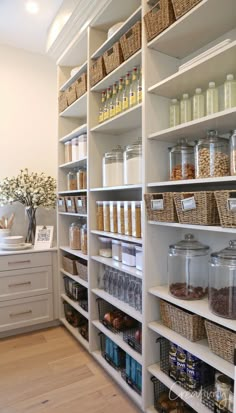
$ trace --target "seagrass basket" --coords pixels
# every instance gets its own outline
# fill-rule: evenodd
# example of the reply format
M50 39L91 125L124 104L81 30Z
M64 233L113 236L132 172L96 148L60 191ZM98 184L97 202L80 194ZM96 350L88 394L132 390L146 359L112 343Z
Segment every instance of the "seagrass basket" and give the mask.
M174 203L173 193L167 192L165 193L150 193L144 195L146 206L148 220L152 221L169 222L178 222L176 210Z
M236 227L236 191L230 190L224 190L220 191L216 191L215 193L215 197L217 205L220 221L221 226L227 228L232 228Z
M90 85L91 87L95 85L100 81L106 76L106 71L103 56L100 56L92 65L90 69Z
M236 344L236 333L232 331L209 321L205 320L205 324L207 335L209 346L211 351L232 364L234 361L234 351Z
M144 19L147 37L148 42L150 41L160 33L166 29L175 22L175 16L171 0L159 0L155 6L144 16Z
M75 88L77 100L79 98L86 93L87 89L87 74L85 73L83 73L75 83Z
M140 49L141 49L141 23L142 22L138 21L131 28L131 29L126 32L120 39L120 43L124 59L125 60L126 60Z
M185 14L203 0L172 0L173 8L174 8L174 12L176 19L178 19Z
M124 60L120 44L120 42L118 41L109 49L103 54L104 61L106 73L108 74L118 67Z
M76 82L75 82L66 90L65 94L66 92L66 94L68 105L69 106L76 101L77 98L76 93Z
M68 104L66 94L65 92L61 92L58 98L58 107L59 113L63 112L68 106Z

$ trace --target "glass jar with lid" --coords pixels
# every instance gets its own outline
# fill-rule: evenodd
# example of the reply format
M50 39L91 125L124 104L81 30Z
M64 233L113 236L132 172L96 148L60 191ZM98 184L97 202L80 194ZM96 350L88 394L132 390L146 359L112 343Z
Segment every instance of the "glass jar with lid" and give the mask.
M231 132L230 141L230 173L233 177L234 176L236 175L236 129Z
M123 149L119 145L110 152L105 153L103 157L103 187L116 186L123 186L124 182L123 175Z
M77 189L77 172L75 171L70 171L67 175L67 187L68 191L78 190Z
M177 144L169 149L169 172L170 180L178 180L195 179L194 153L194 148L192 145L188 144L186 139L180 139Z
M236 320L236 240L232 240L234 241L230 241L229 246L221 251L212 253L210 261L209 292L209 302L210 310L215 314L221 317L232 319Z
M197 143L195 147L195 164L196 178L220 177L229 175L229 140L225 138L219 137L216 130L209 130L206 138L200 139Z
M69 228L69 245L71 249L76 250L80 250L81 248L81 241L80 230L81 226L79 223L75 222L71 224Z
M84 134L79 136L79 159L82 159L87 157L87 134Z
M72 161L72 143L71 141L67 141L67 143L66 141L64 145L65 153L65 163L68 163Z
M81 242L81 252L86 255L87 255L87 224L84 224L80 230Z
M75 161L79 160L79 139L80 138L77 137L73 138L71 142L72 142L72 162L76 162Z
M185 239L169 247L168 262L168 271L169 291L171 295L177 298L187 300L197 300L202 298L207 294L208 284L208 269L209 247L197 241L192 234L186 234Z
M126 146L124 154L124 183L125 185L136 184L141 184L142 182L142 139L138 137L138 140L132 144Z

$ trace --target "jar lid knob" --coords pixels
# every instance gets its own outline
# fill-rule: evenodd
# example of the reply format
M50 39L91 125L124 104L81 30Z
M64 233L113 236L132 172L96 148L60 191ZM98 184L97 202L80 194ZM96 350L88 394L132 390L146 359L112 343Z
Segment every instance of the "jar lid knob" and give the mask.
M229 243L230 247L232 248L236 248L236 240L231 240Z
M191 234L186 234L185 236L185 240L190 241L194 239L194 236Z

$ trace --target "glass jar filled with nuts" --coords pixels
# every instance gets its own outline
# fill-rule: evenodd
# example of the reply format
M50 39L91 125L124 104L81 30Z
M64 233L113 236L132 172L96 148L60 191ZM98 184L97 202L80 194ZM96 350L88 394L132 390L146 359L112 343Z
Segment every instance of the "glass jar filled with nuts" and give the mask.
M202 178L215 177L228 176L230 172L229 142L229 140L225 138L219 137L216 130L208 130L207 137L198 141L195 147L195 162L196 178Z
M186 142L185 138L178 141L177 145L173 146L174 147L169 148L169 160L170 180L180 180L195 179L194 152L194 147Z

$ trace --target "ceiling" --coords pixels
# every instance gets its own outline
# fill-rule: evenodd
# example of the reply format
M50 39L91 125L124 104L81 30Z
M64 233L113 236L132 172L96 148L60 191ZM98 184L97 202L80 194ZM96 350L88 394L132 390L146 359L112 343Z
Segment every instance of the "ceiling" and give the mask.
M44 54L46 49L46 44L48 29L64 0L37 0L39 7L39 12L36 14L30 14L26 11L25 6L26 0L0 0L0 44L10 45L14 47L21 48L32 52Z

